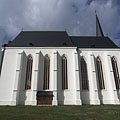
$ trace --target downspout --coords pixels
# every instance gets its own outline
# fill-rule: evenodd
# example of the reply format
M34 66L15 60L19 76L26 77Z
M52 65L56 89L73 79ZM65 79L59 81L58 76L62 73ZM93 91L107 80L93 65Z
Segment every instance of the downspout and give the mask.
M5 44L3 47L3 51L1 60L0 67L0 77L1 75L1 74L3 62L5 51L6 47L5 49Z
M80 51L78 46L76 49L78 56L81 52L81 49Z

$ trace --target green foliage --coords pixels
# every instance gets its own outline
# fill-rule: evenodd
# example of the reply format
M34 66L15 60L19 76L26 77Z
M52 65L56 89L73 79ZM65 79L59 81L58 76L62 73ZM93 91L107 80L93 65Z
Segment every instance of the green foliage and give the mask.
M103 105L97 106L87 105L84 105L80 106L17 106L13 107L9 106L0 106L0 120L120 120L120 106L118 105Z

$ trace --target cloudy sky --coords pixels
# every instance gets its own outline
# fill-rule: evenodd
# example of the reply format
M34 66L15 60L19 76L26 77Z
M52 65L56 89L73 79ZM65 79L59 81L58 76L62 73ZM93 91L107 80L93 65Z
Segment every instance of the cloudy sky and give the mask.
M22 28L24 29L22 30L38 30L43 31L60 30L64 30L66 29L69 35L91 36L95 35L95 22L96 24L95 17L95 10L96 10L105 35L109 36L116 44L120 46L120 0L0 0L0 47L3 43L7 43L7 41L12 40L16 37L15 36L19 34Z

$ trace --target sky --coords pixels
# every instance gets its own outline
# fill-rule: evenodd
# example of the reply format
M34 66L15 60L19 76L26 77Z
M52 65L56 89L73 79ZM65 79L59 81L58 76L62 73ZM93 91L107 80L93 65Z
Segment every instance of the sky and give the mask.
M105 36L109 36L119 47L120 45L120 0L0 0L0 46L1 46L5 43L12 40L20 33L23 28L24 32L26 30L33 31L67 31L69 35L76 36L95 36L96 32L96 21L95 10L96 10Z

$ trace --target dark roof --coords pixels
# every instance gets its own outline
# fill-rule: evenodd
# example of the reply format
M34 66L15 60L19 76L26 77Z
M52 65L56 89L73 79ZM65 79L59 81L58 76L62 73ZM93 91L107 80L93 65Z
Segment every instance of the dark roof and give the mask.
M111 40L109 39L111 38L105 37L84 37L74 36L69 37L71 38L71 39L74 43L74 45L80 48L118 48L118 46Z
M86 37L74 36L68 36L67 32L63 31L22 31L13 41L8 43L7 46L8 47L71 47L88 48L118 48L118 46L113 43L114 42L107 37L88 37L84 36Z
M71 41L66 32L62 31L22 31L11 43L6 46L11 47L32 47L30 46L37 47L73 47L73 43L72 45Z

